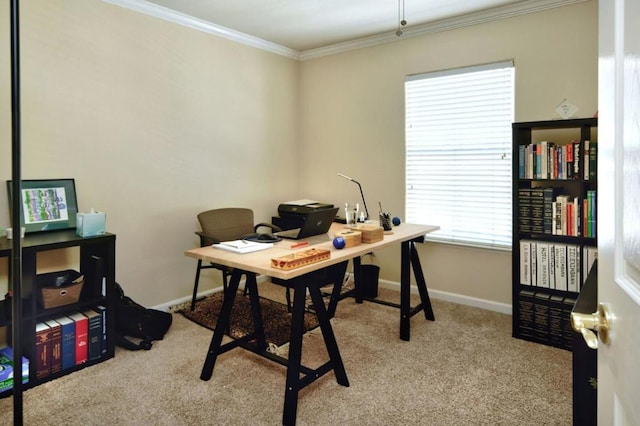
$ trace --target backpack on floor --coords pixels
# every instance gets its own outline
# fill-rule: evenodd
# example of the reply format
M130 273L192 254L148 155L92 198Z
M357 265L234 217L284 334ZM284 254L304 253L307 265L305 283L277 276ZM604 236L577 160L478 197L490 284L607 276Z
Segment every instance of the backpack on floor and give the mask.
M138 350L142 349L147 350L151 349L153 340L162 340L162 339L172 323L172 315L166 312L144 307L125 295L121 286L115 282L115 292L116 344L121 347L131 350ZM136 338L137 342L129 338Z

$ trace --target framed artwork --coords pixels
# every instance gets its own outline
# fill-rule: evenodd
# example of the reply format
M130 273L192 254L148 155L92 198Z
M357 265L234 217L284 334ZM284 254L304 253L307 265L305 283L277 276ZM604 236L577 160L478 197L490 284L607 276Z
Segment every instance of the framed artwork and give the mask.
M20 222L25 228L25 232L29 233L76 228L76 215L78 210L74 179L47 179L43 180L22 180L21 193L21 213ZM9 196L9 205L12 205L13 193L12 182L7 180L7 192Z

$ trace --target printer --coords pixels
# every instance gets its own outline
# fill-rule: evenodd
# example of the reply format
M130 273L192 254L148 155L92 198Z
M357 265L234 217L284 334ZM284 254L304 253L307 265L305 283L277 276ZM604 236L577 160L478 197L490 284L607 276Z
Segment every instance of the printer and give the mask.
M278 216L272 216L272 224L277 226L283 230L295 229L301 227L307 213L319 210L329 209L334 207L334 205L310 200L298 200L281 203L278 207Z

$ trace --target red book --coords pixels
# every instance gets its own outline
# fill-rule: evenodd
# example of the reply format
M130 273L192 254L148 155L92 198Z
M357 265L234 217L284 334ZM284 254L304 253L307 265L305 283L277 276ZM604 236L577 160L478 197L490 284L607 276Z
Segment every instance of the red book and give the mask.
M85 363L88 359L88 318L79 312L68 316L75 322L76 328L76 353L75 351L76 366Z
M573 220L574 216L573 215L573 205L572 203L568 203L566 207L567 209L567 230L566 235L571 236L573 236L573 225L574 227Z

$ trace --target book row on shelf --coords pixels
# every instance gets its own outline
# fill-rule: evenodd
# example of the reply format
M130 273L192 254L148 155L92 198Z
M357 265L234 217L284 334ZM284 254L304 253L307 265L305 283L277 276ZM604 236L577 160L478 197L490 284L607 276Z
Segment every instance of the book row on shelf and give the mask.
M574 332L571 325L570 314L577 300L572 296L560 296L543 291L521 290L518 297L519 309L519 324L518 329L519 337L545 344L571 350Z
M106 310L104 306L96 306L95 308L60 316L43 321L36 324L35 347L36 379L42 379L48 376L100 358L107 351L106 326Z
M597 248L590 246L581 246L576 244L554 243L535 240L520 240L520 285L574 292L579 292L586 279L588 273L597 257Z
M547 187L545 188L524 188L518 189L518 227L521 232L554 235L596 237L597 220L596 215L597 199L596 190L587 190L585 199L561 193L563 188Z
M575 140L564 145L560 145L547 141L542 141L519 146L519 179L572 179L595 180L597 176L597 142L588 140L582 142Z

